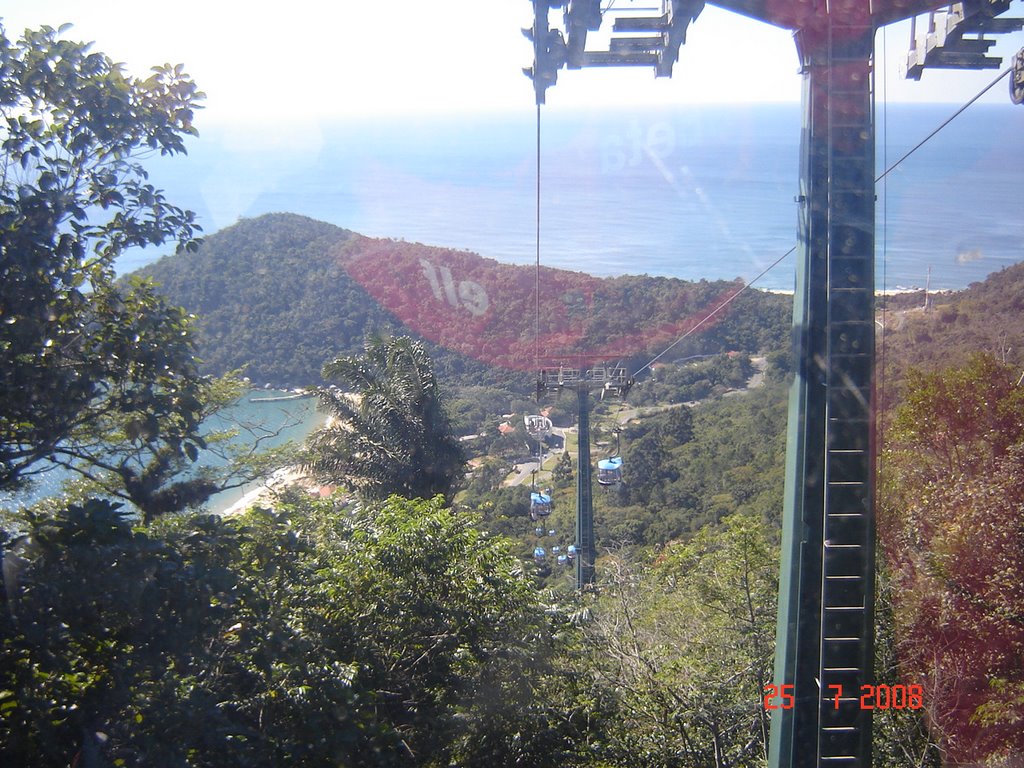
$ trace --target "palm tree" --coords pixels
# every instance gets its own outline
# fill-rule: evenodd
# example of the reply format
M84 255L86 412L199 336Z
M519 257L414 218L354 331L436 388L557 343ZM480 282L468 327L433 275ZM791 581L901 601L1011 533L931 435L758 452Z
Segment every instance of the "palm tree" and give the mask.
M369 499L382 499L396 493L407 498L430 498L440 493L450 500L466 461L461 447L452 432L429 357L422 344L407 337L380 338L376 336L367 339L364 356L336 358L322 369L325 380L350 388L351 393L332 388L319 390L320 401L331 417L327 426L311 435L307 468L318 481L350 486Z

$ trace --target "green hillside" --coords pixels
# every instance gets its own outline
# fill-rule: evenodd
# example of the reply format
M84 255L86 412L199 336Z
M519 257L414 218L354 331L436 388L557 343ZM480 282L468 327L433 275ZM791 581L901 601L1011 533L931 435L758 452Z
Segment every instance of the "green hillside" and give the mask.
M198 316L201 360L208 372L219 373L243 366L254 382L281 385L316 385L322 364L336 355L358 353L367 332L402 332L426 339L440 374L456 384L508 382L508 368L522 372L513 378L527 387L539 356L544 364L599 357L644 363L699 323L699 330L672 350L672 358L729 351L753 353L785 347L789 332L791 297L748 290L705 323L705 318L741 286L736 281L693 282L642 275L600 279L582 273L544 268L540 276L541 312L537 313L537 274L534 267L506 265L469 252L368 237L294 214L270 214L243 221L207 237L197 253L168 255L140 272L156 280L170 299Z
M389 328L389 318L349 279L333 255L353 236L350 231L295 215L277 214L243 221L206 239L197 253L167 256L139 272L158 281L164 294L199 317L202 362L208 371L220 373L246 365L246 373L255 381L279 385L318 382L321 365L331 355L357 351L364 328Z
M891 297L882 305L888 308L878 318L886 330L878 336L879 368L885 372L880 380L882 403L890 407L901 400L908 371L912 368L929 371L965 364L974 353L985 352L999 360L1018 367L1024 365L1024 263L1018 263L995 273L961 291L936 293L928 297L927 307L923 291Z

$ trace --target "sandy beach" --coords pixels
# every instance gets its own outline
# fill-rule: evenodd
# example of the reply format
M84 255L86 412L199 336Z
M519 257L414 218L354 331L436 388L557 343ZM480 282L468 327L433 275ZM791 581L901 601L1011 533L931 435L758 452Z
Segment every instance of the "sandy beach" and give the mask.
M226 507L216 512L222 516L230 516L239 514L253 506L270 499L275 491L290 485L303 483L307 479L304 473L297 467L285 467L274 472L258 486L248 491L238 500Z

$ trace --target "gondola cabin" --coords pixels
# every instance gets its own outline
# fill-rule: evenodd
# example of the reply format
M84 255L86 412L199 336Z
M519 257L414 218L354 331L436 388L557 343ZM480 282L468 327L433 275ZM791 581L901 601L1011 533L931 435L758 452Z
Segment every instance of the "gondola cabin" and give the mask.
M622 480L621 470L623 462L622 457L616 456L607 459L599 460L598 465L597 480L599 484L607 486L618 485Z
M538 546L534 550L534 559L538 562L542 562L546 556L546 552L544 548Z
M531 493L530 515L531 519L536 520L550 515L552 508L551 494L535 491Z

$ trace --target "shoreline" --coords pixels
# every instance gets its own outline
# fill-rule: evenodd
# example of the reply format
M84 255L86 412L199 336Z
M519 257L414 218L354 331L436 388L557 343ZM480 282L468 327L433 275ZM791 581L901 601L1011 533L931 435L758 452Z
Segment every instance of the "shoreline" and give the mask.
M274 493L284 487L299 484L309 479L299 467L285 467L275 471L262 480L258 481L259 485L244 492L241 498L223 507L211 510L212 513L224 517L234 516L242 513L251 507L270 499Z
M320 492L321 486L314 483L298 464L279 468L265 477L253 481L251 487L242 486L242 494L240 498L210 507L210 513L225 517L237 515L256 505L269 499L279 490L290 485L298 485L311 494ZM303 439L304 440L314 431L331 426L334 422L334 417L324 415L318 412L316 423ZM293 397L287 397L259 401L263 404ZM297 396L301 398L311 397L314 393L308 392ZM358 395L350 393L348 396L358 401Z

